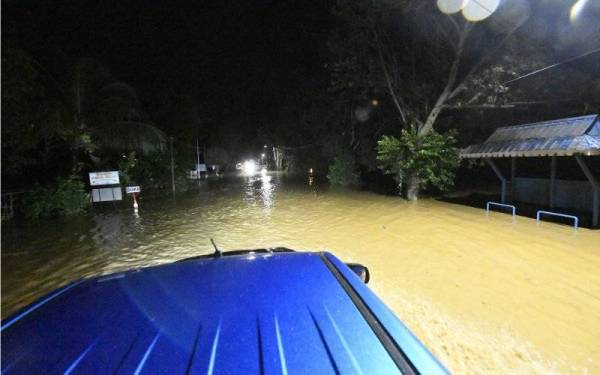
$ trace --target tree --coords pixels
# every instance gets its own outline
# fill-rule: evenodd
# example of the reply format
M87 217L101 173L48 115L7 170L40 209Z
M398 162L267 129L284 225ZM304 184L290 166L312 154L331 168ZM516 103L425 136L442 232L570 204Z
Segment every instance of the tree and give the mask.
M74 63L58 86L61 96L64 111L68 113L73 122L76 135L76 141L73 145L74 164L73 168L78 171L78 154L82 151L96 161L100 158L93 153L98 148L124 150L138 150L144 152L150 152L163 149L165 141L164 133L149 121L147 116L141 111L137 95L134 88L126 83L115 80L105 68L94 60L90 59L80 59Z
M164 150L165 134L150 121L149 117L140 108L140 104L135 91L132 86L122 82L113 82L103 86L98 93L98 101L90 113L90 133L95 141L103 147L125 150L136 150L146 153Z
M305 173L311 168L318 173L326 172L328 161L335 157L335 151L339 148L337 144L339 133L344 130L340 128L337 116L339 109L336 102L331 100L331 96L326 87L315 85L311 86L307 85L290 90L282 99L279 107L258 131L259 138L263 144L274 145L277 150L278 167L282 166L282 159L286 160L286 167L290 173Z
M379 140L377 147L378 154L377 158L385 172L393 175L399 186L399 190L402 191L405 178L419 174L419 185L409 185L406 189L417 189L427 186L432 186L442 191L446 190L453 185L454 173L459 164L458 151L455 145L454 131L444 135L433 131L424 136L420 136L414 129L407 130L403 129L400 137L384 136ZM407 197L416 193L407 191Z
M345 187L350 186L356 186L359 182L359 176L357 172L357 167L353 156L350 152L346 151L335 157L333 163L329 167L329 172L327 175L328 180L332 185L343 186Z
M44 73L39 65L32 56L25 51L15 47L10 41L2 44L2 155L3 165L2 172L3 176L37 176L44 180L48 173L51 156L72 141L70 129L65 123L61 109L60 101L50 95L42 78Z
M394 109L398 132L402 128L415 137L416 153L403 154L405 158L417 154L426 141L425 137L432 133L440 115L445 108L490 107L504 105L510 102L512 91L503 83L522 72L540 65L540 59L527 59L527 50L511 50L511 43L516 32L526 20L526 16L503 17L494 28L466 21L461 16L445 16L435 9L433 3L409 0L392 2L384 1L356 0L342 3L334 8L339 23L333 32L329 43L334 63L330 64L332 90L348 98L373 92L381 93L386 96ZM408 184L408 199L416 199L426 171L412 168L409 175L402 177Z
M24 212L26 216L34 218L48 216L69 216L81 214L87 210L91 204L89 196L85 188L85 184L78 178L69 177L71 178L59 178L56 182L51 185L44 187L38 185L34 187L32 191L26 193L24 200Z
M164 135L140 109L140 104L135 91L130 85L116 80L99 63L89 59L81 59L64 69L62 74L56 69L50 70L25 51L8 41L2 45L2 93L3 115L2 140L3 175L17 179L16 184L39 182L47 183L61 176L80 173L86 163L103 164L114 164L114 159L125 151L136 150L142 152L161 151L164 141ZM70 156L72 163L64 163Z

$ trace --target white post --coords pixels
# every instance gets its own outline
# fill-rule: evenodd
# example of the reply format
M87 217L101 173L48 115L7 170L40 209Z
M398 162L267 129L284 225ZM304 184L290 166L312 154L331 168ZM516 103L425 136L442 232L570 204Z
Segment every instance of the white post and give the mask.
M516 172L516 157L512 157L511 160L511 178L510 182L511 186L510 191L511 201L514 201L515 184Z

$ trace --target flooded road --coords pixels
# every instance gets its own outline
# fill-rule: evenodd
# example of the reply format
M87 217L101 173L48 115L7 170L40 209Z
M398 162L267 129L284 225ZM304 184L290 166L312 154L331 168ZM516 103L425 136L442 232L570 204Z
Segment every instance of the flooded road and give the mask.
M259 176L208 182L201 190L174 200L142 202L138 216L130 209L114 209L81 218L32 224L23 229L2 224L2 316L7 315L50 290L77 278L167 262L212 251L209 238L213 237L223 250L281 246L302 250L329 250L345 261L367 264L371 271L371 287L453 373L517 372L522 373L600 373L600 231L580 230L519 217L513 222L509 215L495 214L486 217L484 210L429 200L410 203L397 198L362 192L338 191L312 186L285 183L281 175Z

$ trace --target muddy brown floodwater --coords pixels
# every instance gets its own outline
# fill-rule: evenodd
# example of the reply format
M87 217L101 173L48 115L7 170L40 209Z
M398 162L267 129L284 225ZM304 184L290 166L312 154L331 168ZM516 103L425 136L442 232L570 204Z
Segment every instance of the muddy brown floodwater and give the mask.
M487 217L484 210L428 200L410 203L397 198L369 193L344 191L287 183L281 175L270 174L208 182L197 192L172 200L142 202L138 216L130 209L109 209L76 219L39 222L22 227L2 224L2 313L4 317L58 286L78 278L167 262L211 251L209 238L213 237L224 250L280 246L303 250L329 250L343 260L367 264L371 271L371 287L453 373L600 373L600 232L548 223L536 224L535 220L494 213Z

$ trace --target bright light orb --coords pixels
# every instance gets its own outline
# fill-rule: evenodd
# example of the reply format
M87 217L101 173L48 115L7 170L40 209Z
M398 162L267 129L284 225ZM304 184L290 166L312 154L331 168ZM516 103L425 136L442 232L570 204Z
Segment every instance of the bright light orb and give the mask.
M588 1L589 0L577 0L572 6L570 12L570 20L571 22L575 22L579 16L582 10L585 6Z
M256 162L255 164L254 160L248 160L243 163L243 170L245 174L249 175L253 175L256 171Z
M496 10L500 4L500 0L472 0L467 2L462 11L463 16L469 21L475 22L484 20L493 14Z
M470 0L437 0L437 5L441 12L445 13L446 14L453 14L458 12L461 11Z

